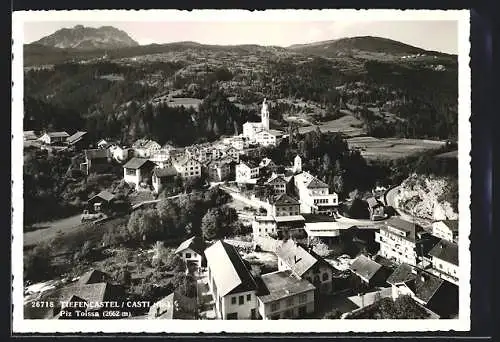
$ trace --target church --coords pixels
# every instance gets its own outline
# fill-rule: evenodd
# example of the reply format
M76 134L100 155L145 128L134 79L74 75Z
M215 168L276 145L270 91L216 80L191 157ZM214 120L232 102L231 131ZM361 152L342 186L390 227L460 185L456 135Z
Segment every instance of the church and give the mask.
M269 128L269 113L268 104L266 103L266 99L264 99L262 104L261 113L261 122L247 122L243 124L243 137L247 139L250 144L258 144L264 146L276 145L280 141L283 136L283 132L277 130L273 130Z

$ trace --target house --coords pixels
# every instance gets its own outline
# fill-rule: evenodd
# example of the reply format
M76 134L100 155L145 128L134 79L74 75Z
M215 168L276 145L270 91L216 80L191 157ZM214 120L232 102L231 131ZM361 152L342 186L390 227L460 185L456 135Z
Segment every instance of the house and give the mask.
M77 131L77 132L67 138L66 142L68 145L78 149L84 148L89 146L89 142L87 136L87 132L81 131Z
M271 215L276 217L281 216L292 216L300 214L300 202L286 193L274 197L271 201Z
M228 179L231 173L231 165L232 161L228 159L224 159L220 160L213 160L208 163L206 167L208 179L213 182L220 182Z
M273 146L277 145L279 141L278 137L282 137L282 133L278 131L274 131L273 134L271 131L261 130L254 135L254 142L258 144L265 147L269 146Z
M240 150L236 149L237 148L231 146L227 147L224 146L224 147L220 149L222 152L222 156L220 157L227 157L232 159L233 161L238 162L239 162L240 152Z
M84 151L85 159L85 163L81 167L82 171L87 175L94 172L97 173L101 173L106 172L110 169L111 165L111 159L110 154L108 150L98 149L89 149Z
M105 149L112 145L111 141L104 139L102 139L97 142L97 148L101 149Z
M258 313L257 285L247 265L238 253L235 247L219 240L205 250L205 254L207 263L209 286L211 292L212 292L215 304L215 312L219 319L257 319Z
M161 147L161 145L156 142L152 140L146 139L138 139L132 146L133 151L134 149L134 155L137 157L144 158L148 158L160 151Z
M194 236L184 241L183 241L175 251L175 255L176 254L180 255L183 259L187 266L194 265L197 267L202 267L205 262L204 253L205 245L203 241L200 237Z
M167 151L163 150L159 150L159 151L150 156L148 159L156 164L159 168L163 168L167 167L172 166L172 161L170 157L170 153Z
M222 141L224 144L229 145L236 149L238 152L243 150L246 147L245 140L242 136L232 136L234 137L224 138Z
M184 179L187 179L197 177L201 177L202 170L202 166L200 162L193 158L188 156L184 156L183 158L175 159L172 160L172 166L176 169L178 174Z
M113 203L115 199L115 196L111 193L107 191L101 191L101 192L94 196L90 198L87 202L90 211L93 212L105 212L111 209L112 209Z
M119 162L123 162L129 159L132 150L131 148L116 146L118 145L110 145L108 149L111 154L113 159Z
M259 165L251 161L240 161L240 163L236 165L236 182L239 183L251 183L256 181L259 176Z
M276 145L282 137L283 133L277 130L273 130L269 129L269 113L268 106L265 99L263 100L261 111L261 122L247 122L243 124L243 132L242 136L246 139L251 143L255 143L259 144L263 146L267 146Z
M302 172L294 175L294 184L295 190L298 195L301 205L300 209L302 213L322 213L329 212L338 206L338 195L334 192L330 194L328 185L307 172Z
M99 303L110 302L117 302L121 307L121 303L125 301L125 294L122 287L108 282L92 282L84 284L77 282L69 285L45 292L36 300L41 300L54 303L54 307L42 311L34 309L28 310L25 309L25 319L39 318L52 319L104 319L123 318L121 317L103 317L102 312L110 309ZM79 313L75 314L75 308L78 308ZM38 317L41 315L45 317Z
M331 293L333 289L333 284L332 280L333 276L333 267L322 258L318 256L310 250L307 250L292 240L288 240L277 247L276 252L278 259L278 270L280 271L291 270L292 274L301 279L305 279L315 286L321 293Z
M455 243L447 240L443 239L438 243L430 250L429 254L432 259L432 268L431 272L435 275L453 283L458 285L459 281L459 270L458 247L459 246Z
M432 235L433 235L439 238L444 239L448 241L458 243L458 220L444 220L442 221L437 221L432 224Z
M177 319L192 320L196 319L197 306L197 302L196 298L192 298L182 295L178 291L174 291L169 295L151 305L146 319Z
M258 306L259 314L264 320L271 319L284 319L303 318L315 311L315 287L308 281L295 276L290 269L285 271L278 271L265 274L260 277L261 283L258 294Z
M458 313L458 286L439 278L432 274L414 266L403 263L397 267L395 271L390 275L386 282L392 286L392 298L395 299L402 295L409 295L418 303L424 306L433 312L444 318L452 316Z
M23 131L23 140L26 141L33 141L38 139L38 137L35 131L31 130L32 131Z
M352 262L349 266L349 268L362 282L365 286L369 287L380 286L384 285L389 274L387 274L387 269L382 265L362 254L357 257Z
M376 221L374 220L384 219L385 217L384 206L378 199L374 197L371 197L366 200L370 214L370 219Z
M153 171L152 176L152 185L155 193L160 193L167 184L172 184L177 176L177 170L172 167L166 167L160 168L156 167Z
M278 195L287 193L289 182L290 181L285 178L285 176L281 174L277 174L273 173L269 179L267 180L265 184L273 189L275 194Z
M71 136L66 132L63 131L59 132L47 132L42 135L38 140L45 144L50 145L57 144L61 144L65 143L68 137Z
M423 229L420 225L403 220L397 217L391 217L380 227L380 231L375 233L375 242L380 243L380 249L378 253L382 256L397 263L406 263L412 265L418 265L426 254L435 243L435 239Z
M148 159L135 157L130 160L123 166L124 172L124 181L129 184L135 187L136 190L146 187L152 183L152 174L153 170L156 165Z
M255 216L252 222L252 231L254 239L257 237L273 236L277 236L277 225L274 216Z

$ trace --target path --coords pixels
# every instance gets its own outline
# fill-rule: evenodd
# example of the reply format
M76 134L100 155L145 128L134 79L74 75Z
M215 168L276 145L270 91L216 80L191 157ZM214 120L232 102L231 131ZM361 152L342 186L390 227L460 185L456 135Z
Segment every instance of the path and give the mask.
M422 226L426 230L431 230L432 220L416 217L406 212L401 208L397 206L396 197L400 190L400 186L396 186L388 190L384 196L386 206L391 206L401 218L405 220L410 222L414 222Z

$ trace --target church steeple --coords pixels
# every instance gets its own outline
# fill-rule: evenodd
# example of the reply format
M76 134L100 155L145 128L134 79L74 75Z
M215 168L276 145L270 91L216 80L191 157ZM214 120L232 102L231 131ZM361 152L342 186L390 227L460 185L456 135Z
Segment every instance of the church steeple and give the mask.
M268 106L266 102L266 98L265 97L262 104L261 113L261 121L262 125L265 130L269 130L269 113Z

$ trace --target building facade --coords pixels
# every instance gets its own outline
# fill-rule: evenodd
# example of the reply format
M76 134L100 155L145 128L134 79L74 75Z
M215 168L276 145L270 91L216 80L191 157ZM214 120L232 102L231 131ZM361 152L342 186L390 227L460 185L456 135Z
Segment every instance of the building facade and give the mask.
M240 163L236 165L236 182L241 183L251 183L251 182L256 180L259 176L259 169L258 165L254 165L253 163L247 162L240 162Z
M432 235L433 235L439 238L444 239L448 241L458 243L458 220L444 220L442 221L437 221L432 224Z
M328 185L307 172L302 172L294 176L294 183L295 191L299 197L301 207L300 209L302 213L322 213L331 211L338 206L338 195L335 193L330 193Z

